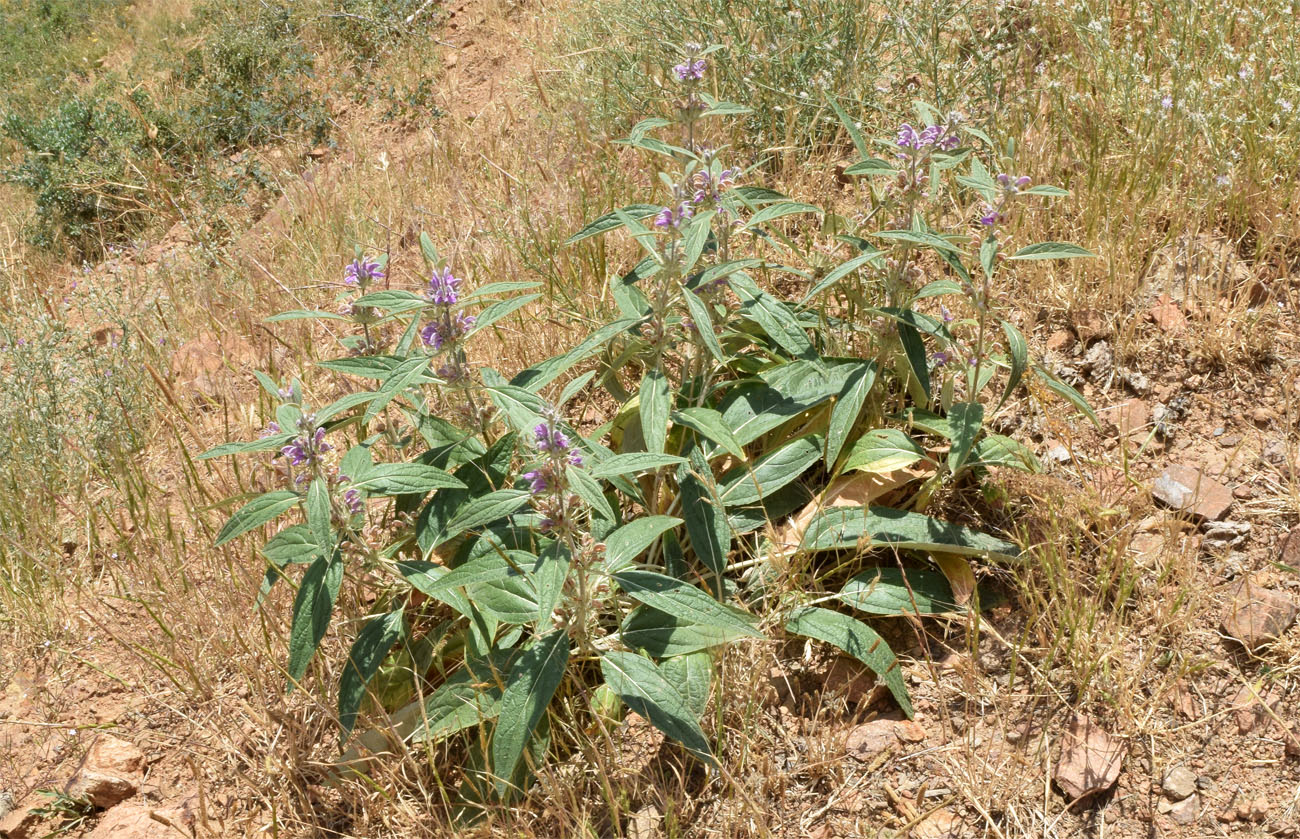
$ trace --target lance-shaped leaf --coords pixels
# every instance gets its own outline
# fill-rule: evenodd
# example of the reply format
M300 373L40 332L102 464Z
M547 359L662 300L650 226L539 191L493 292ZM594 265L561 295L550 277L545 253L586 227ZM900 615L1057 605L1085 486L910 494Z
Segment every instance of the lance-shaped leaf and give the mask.
M925 458L925 452L906 433L894 428L884 428L865 432L853 445L846 456L843 470L887 473L902 469Z
M690 428L717 445L737 459L743 461L747 459L742 445L736 438L720 413L713 409L702 407L693 407L672 413L671 418L675 424Z
M789 215L810 213L821 214L823 210L813 205L790 201L782 201L767 206L752 216L745 225L745 229L749 229Z
M976 445L971 460L984 466L1007 466L1035 473L1041 471L1041 465L1032 450L1015 440L1003 435L989 434Z
M257 497L239 509L227 522L217 536L215 545L220 546L257 527L277 517L298 503L299 499L297 493L287 490L279 490L266 493Z
M343 577L343 561L336 552L332 557L321 556L309 567L301 583L295 600L289 642L289 659L288 664L289 690L302 679L309 663L328 629L330 619Z
M941 572L922 569L910 569L905 572L893 567L868 569L849 579L836 596L838 600L858 610L872 614L889 616L894 615L930 614L965 611L958 604L946 577Z
M353 728L367 686L391 648L401 634L404 620L403 611L400 609L372 618L360 632L350 651L340 682L338 701L338 714L342 732L342 739L346 740Z
M649 516L639 518L615 530L605 540L605 562L607 570L612 573L618 572L632 565L639 556L662 536L664 532L682 524L682 519L668 516Z
M538 638L515 659L510 668L492 741L492 769L498 794L505 795L516 766L564 675L569 655L569 637L561 628Z
M984 406L978 402L962 402L953 404L948 413L948 418L952 428L952 445L949 451L948 460L949 470L955 473L964 466L982 426L984 414Z
M643 319L639 317L628 317L609 323L592 333L580 343L565 353L554 357L521 371L511 379L510 384L535 392L562 375L576 363L597 352L616 336L639 323Z
M800 546L802 550L814 551L885 547L926 551L937 551L966 555L995 557L1013 561L1021 552L1015 544L963 526L924 515L880 506L871 506L867 508L839 507L826 510L816 516L809 525Z
M831 270L806 293L800 304L806 304L827 289L833 286L844 278L868 264L880 262L881 252L874 248L860 254Z
M896 656L885 641L870 627L851 616L819 607L802 607L794 611L786 621L786 630L794 634L828 643L856 658L877 674L890 691L908 718L915 715Z
M528 504L530 495L526 489L500 489L476 498L457 511L446 526L447 536L454 536L469 530L479 529L519 510Z
M648 451L653 454L663 454L666 443L668 419L671 411L671 397L668 381L661 368L656 367L646 370L642 380L640 394L640 418L643 435Z
M1003 320L1001 325L1006 336L1010 355L1010 374L1003 393L999 401L999 407L1006 402L1021 381L1028 367L1028 345L1023 335L1011 322Z
M755 618L740 610L720 602L694 585L656 572L630 569L613 574L612 578L633 598L651 607L688 622L709 626L714 626L756 637L762 637Z
M722 580L731 543L731 537L723 502L717 495L711 471L701 451L693 447L689 467L686 463L677 471L681 506L688 534L696 555L711 573L711 586L716 596L722 592Z
M610 651L601 655L601 670L606 682L630 709L647 719L669 737L679 742L698 757L711 764L716 764L708 742L687 700L676 686L669 682L651 660L630 652Z
M639 606L628 615L617 636L628 647L642 649L654 657L661 658L686 654L721 646L744 637L751 637L749 630L736 627L724 627L695 623L646 606Z
M1052 242L1045 242L1026 246L1008 258L1012 260L1035 260L1081 258L1096 258L1096 254L1080 246L1068 243Z
M855 369L844 384L832 410L827 435L825 462L829 468L833 468L858 419L876 377L876 367L874 362L867 362L860 365L855 365Z
M423 494L439 489L464 489L466 484L437 467L418 463L390 463L375 465L365 473L365 477L351 483L349 487L381 495Z
M285 432L264 438L252 441L224 443L200 454L197 459L203 460L243 453L253 453L278 450L285 446L297 434L290 432Z
M632 452L611 456L591 467L590 472L591 476L597 478L606 478L657 469L666 466L684 463L686 459L681 456L646 452Z
M334 543L332 524L330 492L324 477L316 477L309 486L305 504L307 524L314 540L328 550L332 548Z
M662 209L659 205L641 204L634 204L605 214L596 219L568 238L564 244L569 245L583 240L621 227L624 223L620 215L630 217L634 219L643 219L654 215Z
M799 438L760 458L750 466L741 466L723 476L724 484L719 492L720 499L728 506L739 506L752 504L780 489L795 480L805 471L822 458L822 438L816 434Z
M756 322L779 347L792 356L810 359L816 358L816 353L803 328L787 307L780 301L760 289L742 273L730 278L729 283L741 301L741 313Z
M1050 389L1082 412L1097 428L1101 427L1099 419L1087 401L1077 390L1057 377L1041 365L1035 365L1033 369L1043 383Z
M707 706L714 675L713 657L708 653L703 651L671 657L659 663L659 669L666 680L678 687L691 712L697 716L703 714Z

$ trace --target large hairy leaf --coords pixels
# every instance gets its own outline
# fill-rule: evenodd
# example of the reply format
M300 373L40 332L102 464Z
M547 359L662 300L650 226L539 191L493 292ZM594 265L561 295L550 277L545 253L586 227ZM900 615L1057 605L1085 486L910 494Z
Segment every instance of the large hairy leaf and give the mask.
M856 575L846 582L837 596L840 601L860 611L878 615L929 614L964 611L958 604L946 577L940 572L922 569L910 569L905 572L893 567L871 568Z
M295 600L289 642L289 659L288 664L289 690L302 679L310 661L329 628L330 617L339 592L343 576L343 561L336 552L332 557L320 557L311 564L303 578Z
M1012 561L1020 554L1019 548L1012 543L966 527L920 514L879 506L865 507L839 507L826 510L816 516L809 525L801 544L803 550L813 551L883 547L995 557Z
M757 620L741 610L719 602L706 592L686 582L656 572L639 570L627 570L612 575L613 579L634 599L686 622L717 627L756 637L763 637L757 628Z
M502 697L498 719L492 742L492 771L495 776L498 794L504 795L517 764L563 677L569 656L569 641L567 633L560 629L538 638L517 657L511 666Z
M632 565L638 557L667 531L681 524L683 519L667 516L648 516L636 519L612 532L606 539L605 561L606 567L612 574Z
M404 620L403 612L400 608L389 613L372 618L360 632L350 651L340 682L338 701L338 715L344 741L352 731L367 686L391 648L401 634Z
M438 489L453 488L460 489L465 487L464 483L436 467L419 463L388 463L375 465L366 472L363 478L354 481L349 487L381 495L422 494Z
M687 699L648 658L630 652L610 651L601 655L601 670L606 682L628 707L648 720L666 735L682 744L699 758L711 764L716 763L707 740Z
M220 546L257 527L277 517L298 503L299 497L296 493L289 490L279 490L266 493L257 497L241 508L230 518L219 533L215 542L215 546Z
M741 466L723 476L724 486L718 491L722 500L728 507L752 504L792 482L822 457L822 438L815 434L799 438L760 458L750 466Z
M828 643L856 658L876 673L889 689L906 715L911 718L914 712L896 656L885 641L870 627L851 616L818 607L802 607L794 611L786 620L786 630L792 633Z
M628 647L643 649L652 656L661 658L687 654L723 645L744 637L751 637L749 630L738 626L724 627L691 622L643 605L633 610L624 622L618 634L619 639Z

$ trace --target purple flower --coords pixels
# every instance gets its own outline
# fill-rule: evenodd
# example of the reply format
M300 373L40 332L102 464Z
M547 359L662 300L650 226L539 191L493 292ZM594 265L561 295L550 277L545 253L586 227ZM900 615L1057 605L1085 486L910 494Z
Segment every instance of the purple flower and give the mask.
M545 475L542 470L532 470L523 474L522 477L530 483L530 492L534 495L540 495L548 489L548 483Z
M474 316L461 313L457 313L451 323L450 330L443 324L436 321L430 321L421 331L420 335L424 345L432 347L435 351L440 349L448 342L468 333L477 320Z
M948 353L941 351L933 353L932 359L935 367L941 367L945 365L950 361L950 357Z
M354 515L363 511L363 504L360 491L354 488L344 491L342 498L343 502L348 511Z
M899 147L918 150L922 147L921 138L917 131L909 124L905 123L900 127L896 142Z
M688 60L674 66L673 70L678 80L683 82L692 81L697 81L703 78L707 65L705 59Z
M425 293L426 299L435 304L450 306L456 304L459 299L458 290L461 280L453 275L449 266L433 270L428 289Z
M320 462L323 454L334 449L331 445L325 441L325 429L321 427L315 427L314 431L308 434L307 429L314 427L314 419L310 417L303 417L299 422L299 428L304 432L301 436L293 438L288 444L281 448L281 452L293 466L314 466Z
M932 147L942 151L947 151L958 146L958 137L950 131L949 125L930 125L918 132L911 124L903 124L899 130L896 142L899 147L914 151L918 151L923 148Z
M655 217L653 222L654 226L661 229L678 228L694 214L689 202L681 202L676 208L668 207L663 208Z
M433 347L436 350L440 350L444 343L444 337L440 325L436 322L430 322L421 331L421 338L424 345Z
M385 275L379 262L362 257L355 260L344 269L344 283L350 286L365 286L375 279L383 279Z
M992 226L1003 220L1003 215L997 209L990 205L985 204L979 220L981 225L988 226Z

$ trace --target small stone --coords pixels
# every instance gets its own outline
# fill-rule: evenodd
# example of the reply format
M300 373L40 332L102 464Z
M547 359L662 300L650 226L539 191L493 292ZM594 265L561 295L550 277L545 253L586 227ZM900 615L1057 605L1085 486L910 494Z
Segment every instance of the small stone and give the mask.
M1110 336L1110 327L1100 312L1093 310L1081 310L1074 313L1072 317L1072 325L1076 334L1085 343L1089 343L1095 339Z
M14 809L0 820L0 837L7 837L7 839L28 839L34 834L33 828L43 820L37 804L25 807Z
M1166 468L1152 486L1152 497L1171 508L1198 516L1203 519L1214 521L1220 520L1232 506L1233 500L1231 493L1226 487L1204 474L1200 469L1186 465L1173 465Z
M1279 562L1292 567L1300 567L1300 526L1291 530L1283 539L1280 551Z
M663 835L661 828L663 820L663 815L657 806L650 804L633 813L629 819L626 832L627 839L656 839Z
M1238 805L1237 810L1237 815L1239 819L1256 823L1260 823L1266 818L1269 807L1269 803L1267 799L1261 796Z
M7 791L0 791L0 823L15 809L15 802L11 793Z
M147 808L136 805L123 805L114 808L105 813L90 833L86 834L85 839L177 839L179 834L171 827L155 819Z
M131 743L109 735L99 735L91 745L84 763L85 767L94 771L109 774L127 775L142 772L146 763L144 754L138 747Z
M1154 306L1149 310L1148 315L1158 328L1163 332L1170 335L1182 334L1187 328L1187 320L1179 305L1166 295L1161 295Z
M1252 531L1252 527L1248 522L1225 521L1221 522L1207 522L1203 533L1202 548L1208 550L1220 550L1242 545L1247 539Z
M1054 780L1070 802L1110 789L1117 781L1122 768L1126 745L1124 741L1109 734L1086 716L1075 713L1064 738L1062 751L1054 773Z
M1115 405L1098 411L1098 416L1109 433L1128 436L1142 433L1150 418L1150 412L1146 404L1139 399L1129 399Z
M961 820L955 813L946 809L941 809L929 815L914 827L910 835L916 839L958 839L965 834Z
M88 799L95 808L107 809L135 795L138 791L138 785L135 780L83 769L65 788L65 793L71 797Z
M1248 579L1244 579L1236 586L1230 603L1222 621L1223 630L1249 650L1253 651L1279 638L1296 619L1297 607L1289 596L1254 584Z
M1280 701L1270 693L1259 694L1251 685L1245 685L1237 692L1230 705L1234 711L1239 733L1245 735L1253 731L1256 727L1276 714L1280 708Z
M924 727L914 721L908 720L897 722L894 728L894 732L899 740L908 743L916 743L924 741L928 737L928 733Z
M1047 350L1062 353L1068 350L1074 344L1074 338L1068 331L1060 330L1051 334L1046 343Z
M1182 801L1195 793L1197 788L1197 779L1195 773L1183 766L1178 766L1167 771L1162 782L1162 789L1169 798L1175 801Z
M869 763L882 753L894 747L897 741L892 720L878 719L853 728L846 738L845 751L848 756L865 763Z
M1285 753L1286 757L1294 759L1300 759L1300 727L1293 723L1288 728L1284 733L1285 749Z
M1191 796L1179 801L1171 806L1168 814L1175 823L1181 825L1190 825L1196 822L1200 812L1201 806L1199 795L1193 794Z
M1273 410L1263 407L1257 407L1251 411L1251 418L1254 423L1258 425L1266 425L1276 418L1276 414Z
M1243 500L1248 500L1254 497L1254 490L1247 484L1241 484L1233 488L1232 493L1234 499Z
M1114 369L1114 353L1107 341L1097 341L1079 361L1080 367L1089 371L1092 378L1096 381L1105 380Z

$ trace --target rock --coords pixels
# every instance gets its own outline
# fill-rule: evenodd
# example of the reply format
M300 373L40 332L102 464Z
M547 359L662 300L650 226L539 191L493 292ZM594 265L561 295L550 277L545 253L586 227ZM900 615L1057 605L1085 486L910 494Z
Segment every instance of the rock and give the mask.
M1139 399L1129 399L1099 411L1097 413L1107 431L1120 436L1128 436L1142 433L1150 418L1150 412L1146 404Z
M124 776L143 772L146 762L143 752L132 743L109 735L100 735L95 740L88 751L84 766L91 770L107 774L115 774Z
M833 661L827 671L823 681L824 691L842 695L851 703L860 703L871 699L877 686L877 680L874 673L855 660L844 655Z
M69 782L64 792L71 797L88 799L95 808L107 809L135 795L139 788L135 780L83 769Z
M1079 361L1080 367L1089 371L1094 381L1106 379L1114 369L1114 353L1107 341L1097 341Z
M12 794L7 791L0 791L0 823L15 809L15 802Z
M1121 371L1120 376L1121 381L1135 393L1140 396L1145 396L1150 393L1152 386L1148 377L1139 371Z
M1182 801L1196 792L1196 774L1185 767L1179 766L1167 771L1162 782L1162 789L1169 798L1175 801Z
M650 804L633 813L628 821L626 832L627 839L657 839L663 835L661 828L663 820L663 815L657 806Z
M848 756L860 761L868 763L897 744L897 738L894 731L894 720L878 719L855 727L846 737L845 750Z
M1258 425L1266 425L1276 418L1276 412L1266 407L1257 407L1252 410L1250 415L1252 422Z
M894 728L894 732L896 736L900 741L908 743L918 743L923 741L928 737L928 733L924 727L914 721L908 720L897 722Z
M1197 720L1198 715L1195 697L1190 689L1185 684L1179 683L1174 690L1171 699L1171 704L1178 714L1189 720Z
M1046 345L1047 350L1059 353L1063 353L1070 349L1074 342L1074 338L1068 331L1062 330L1058 330L1051 335L1047 340Z
M1287 729L1284 733L1285 749L1285 753L1286 757L1294 759L1300 759L1300 727L1293 723Z
M1239 733L1243 735L1248 734L1258 726L1278 713L1280 706L1280 700L1270 693L1259 694L1251 685L1245 685L1237 693L1231 703Z
M1253 651L1275 640L1285 632L1296 619L1297 607L1290 597L1284 594L1264 588L1244 579L1236 587L1222 621L1223 630L1249 651Z
M952 811L945 809L936 811L923 819L914 827L909 835L915 839L958 839L965 834L961 819Z
M7 837L7 839L28 839L35 833L34 828L43 820L36 804L11 810L7 815L0 819L0 837Z
M1112 736L1083 714L1074 714L1064 737L1062 751L1054 773L1054 780L1070 802L1110 789L1118 780L1126 750L1126 742Z
M1292 567L1300 567L1300 527L1292 529L1283 539L1278 560L1282 564Z
M1172 805L1169 810L1168 814L1175 823L1183 826L1194 824L1197 820L1201 807L1200 797L1195 793Z
M137 805L122 805L114 808L105 813L90 833L86 834L85 839L178 839L179 834L171 827L155 819L147 808Z
M1080 310L1072 314L1072 326L1079 339L1086 344L1096 339L1109 336L1110 328L1100 312L1093 310Z
M1154 306L1149 310L1148 315L1152 321L1162 332L1172 335L1180 334L1187 329L1187 320L1178 304L1166 295L1161 295Z
M1202 548L1208 550L1220 550L1240 546L1246 541L1253 527L1247 522L1224 521L1222 522L1208 522L1203 530Z
M1187 512L1206 520L1215 521L1222 519L1233 504L1232 494L1226 487L1210 478L1199 469L1186 465L1173 465L1166 468L1153 484L1151 492L1156 500L1181 512Z
M1268 800L1261 796L1239 804L1236 809L1238 819L1255 823L1263 822L1267 815L1269 804Z

